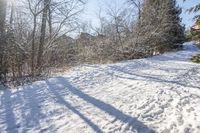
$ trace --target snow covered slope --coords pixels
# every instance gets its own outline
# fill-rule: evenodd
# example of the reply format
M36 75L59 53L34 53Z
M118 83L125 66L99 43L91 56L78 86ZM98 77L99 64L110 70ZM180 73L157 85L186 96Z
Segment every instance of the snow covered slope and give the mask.
M60 76L43 81L39 81L27 86L19 87L18 90L0 90L0 132L7 132L11 133L24 132L28 132L32 133L43 132L76 133L111 132L132 133L130 132L149 133L157 132L162 133L200 133L200 65L190 62L189 59L192 55L200 52L193 44L186 43L183 51L169 53L151 58L128 61L115 64L103 65L85 65L76 68L71 72L60 74Z

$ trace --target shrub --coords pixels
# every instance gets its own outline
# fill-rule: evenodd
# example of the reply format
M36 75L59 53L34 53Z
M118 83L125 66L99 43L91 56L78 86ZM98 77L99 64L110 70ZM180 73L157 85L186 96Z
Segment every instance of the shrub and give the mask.
M198 54L194 56L191 58L191 61L196 63L200 63L200 54Z

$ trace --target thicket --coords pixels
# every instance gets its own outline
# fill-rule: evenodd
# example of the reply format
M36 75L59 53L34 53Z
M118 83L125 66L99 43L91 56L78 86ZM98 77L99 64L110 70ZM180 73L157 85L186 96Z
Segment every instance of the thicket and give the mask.
M100 27L93 27L87 24L80 24L79 16L83 9L85 2L78 0L26 0L22 3L18 2L12 3L5 0L0 0L0 77L1 81L10 81L23 80L28 77L32 77L32 78L48 74L50 68L55 68L65 66L73 66L85 63L102 63L113 62L130 59L143 58L163 53L164 52L173 50L181 47L181 43L185 41L184 28L181 24L180 14L181 10L176 4L176 0L127 0L128 4L131 4L131 7L124 6L119 8L108 6L104 14L99 11L99 17ZM81 32L75 39L68 36L68 34L77 30ZM85 32L89 29L95 32L92 34Z

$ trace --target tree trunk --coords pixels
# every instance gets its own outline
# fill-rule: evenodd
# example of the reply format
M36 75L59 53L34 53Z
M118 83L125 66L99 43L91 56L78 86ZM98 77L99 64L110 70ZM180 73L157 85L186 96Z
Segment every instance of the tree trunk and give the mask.
M5 29L5 24L6 10L6 4L7 6L6 0L0 0L0 33L4 33Z
M2 76L6 74L6 68L5 66L3 56L4 58L4 49L6 40L5 35L5 27L6 11L7 3L6 1L8 0L0 0L0 81L2 78Z
M37 17L38 16L34 15L34 25L32 35L32 45L31 58L31 72L32 76L35 76L35 37L37 22L36 24Z
M16 1L12 1L11 9L10 20L10 27L12 27L13 23L14 11L14 6L15 8L14 2Z
M48 22L49 25L49 29L50 39L51 41L52 35L52 13L50 8L49 6L48 13L49 22L48 20L49 24Z
M43 57L44 46L45 40L46 28L46 24L48 15L49 5L50 0L44 0L44 8L42 18L41 33L39 47L38 53L37 64L38 74L42 73L41 72L42 63Z

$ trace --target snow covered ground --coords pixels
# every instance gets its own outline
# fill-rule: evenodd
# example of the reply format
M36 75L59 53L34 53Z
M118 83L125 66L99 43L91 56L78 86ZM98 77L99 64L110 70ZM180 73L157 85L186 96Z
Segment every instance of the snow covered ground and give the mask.
M200 52L193 44L187 43L184 50L177 52L173 52L151 58L128 61L115 64L101 65L85 65L75 68L71 71L45 81L39 81L32 84L20 87L14 90L0 90L0 133L8 132L10 133L27 132L33 133L42 132L76 133L111 132L132 133L130 132L149 133L157 132L162 133L200 133L200 65L191 62L189 58L193 55Z

